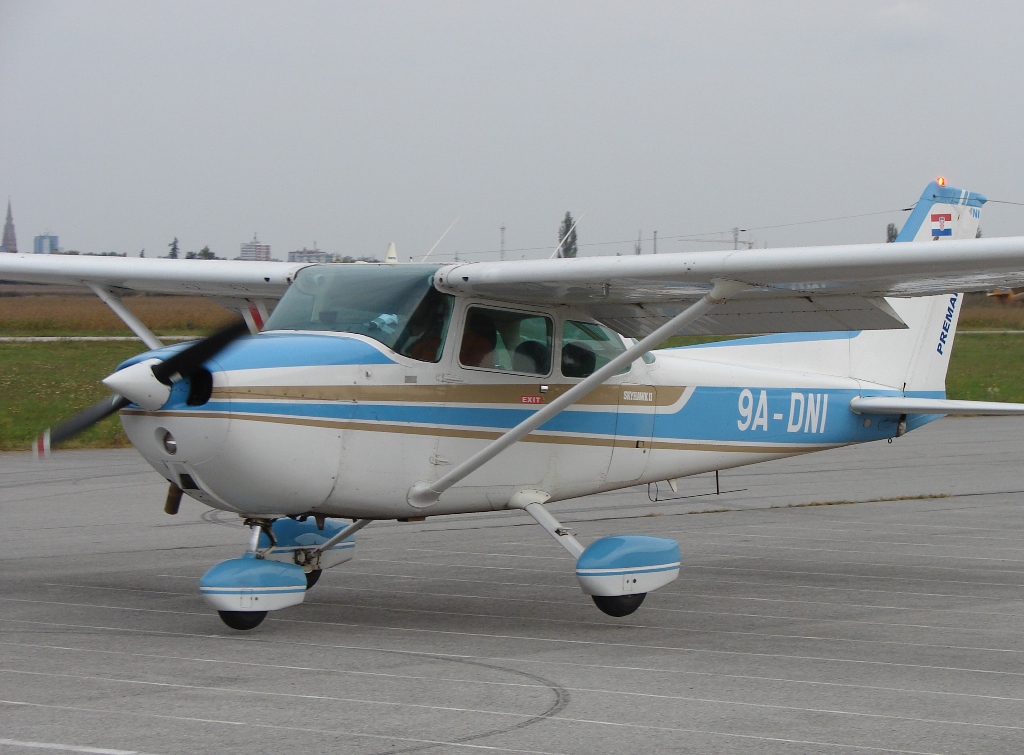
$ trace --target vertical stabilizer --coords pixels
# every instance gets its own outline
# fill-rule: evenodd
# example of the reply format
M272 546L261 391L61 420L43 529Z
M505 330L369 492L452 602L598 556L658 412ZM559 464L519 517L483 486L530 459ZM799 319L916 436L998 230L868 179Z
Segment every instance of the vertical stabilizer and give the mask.
M901 389L906 393L945 395L945 379L963 294L887 300L909 326L905 331L864 331L851 340L851 375L856 378ZM981 208L987 199L982 195L946 186L942 178L928 185L893 245L893 254L899 254L898 241L934 241L941 244L944 240L974 238L978 232Z

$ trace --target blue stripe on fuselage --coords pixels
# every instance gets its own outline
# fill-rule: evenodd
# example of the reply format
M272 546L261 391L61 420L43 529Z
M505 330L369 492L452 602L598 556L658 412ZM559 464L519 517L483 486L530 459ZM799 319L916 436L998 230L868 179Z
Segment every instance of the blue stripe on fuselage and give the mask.
M864 392L851 389L700 387L680 410L654 415L654 440L790 444L836 444L862 442L894 436L898 415L860 416L848 409L851 398L867 395L902 395L897 391ZM533 409L431 405L423 404L234 400L213 400L194 411L228 412L241 418L268 416L427 426L441 426L475 430L506 430L532 415ZM651 413L614 411L565 411L544 424L539 430L593 436L650 437ZM907 424L911 429L936 418L932 415L911 415ZM928 392L928 397L944 397L943 392Z

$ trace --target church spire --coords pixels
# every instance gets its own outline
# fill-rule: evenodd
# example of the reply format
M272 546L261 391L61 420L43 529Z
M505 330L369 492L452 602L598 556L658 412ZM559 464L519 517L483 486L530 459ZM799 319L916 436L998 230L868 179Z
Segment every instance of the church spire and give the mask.
M10 197L8 201L7 215L3 233L2 244L0 244L0 252L17 253L17 245L13 220Z

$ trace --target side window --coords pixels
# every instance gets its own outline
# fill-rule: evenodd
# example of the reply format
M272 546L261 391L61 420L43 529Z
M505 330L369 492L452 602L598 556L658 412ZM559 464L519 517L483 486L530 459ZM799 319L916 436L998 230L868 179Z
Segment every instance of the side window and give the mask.
M586 377L626 350L621 338L611 331L597 324L573 321L565 321L563 328L561 367L562 374L567 377ZM631 366L627 365L621 372L628 371Z
M552 320L546 316L472 307L468 311L459 356L460 363L464 366L540 375L549 374L551 367L551 351L553 328Z
M395 350L402 355L421 361L435 363L440 360L455 298L431 288L413 313L395 343Z

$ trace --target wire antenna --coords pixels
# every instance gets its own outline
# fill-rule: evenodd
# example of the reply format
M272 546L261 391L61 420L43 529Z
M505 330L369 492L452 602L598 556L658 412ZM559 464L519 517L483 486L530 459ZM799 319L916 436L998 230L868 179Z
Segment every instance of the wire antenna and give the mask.
M548 259L554 259L561 249L566 240L572 233L582 218L588 213L586 209L574 222L571 227L560 241Z
M422 258L421 263L425 262L430 255L441 242L458 221L461 217L461 212L460 215L455 218L449 226L435 243Z

